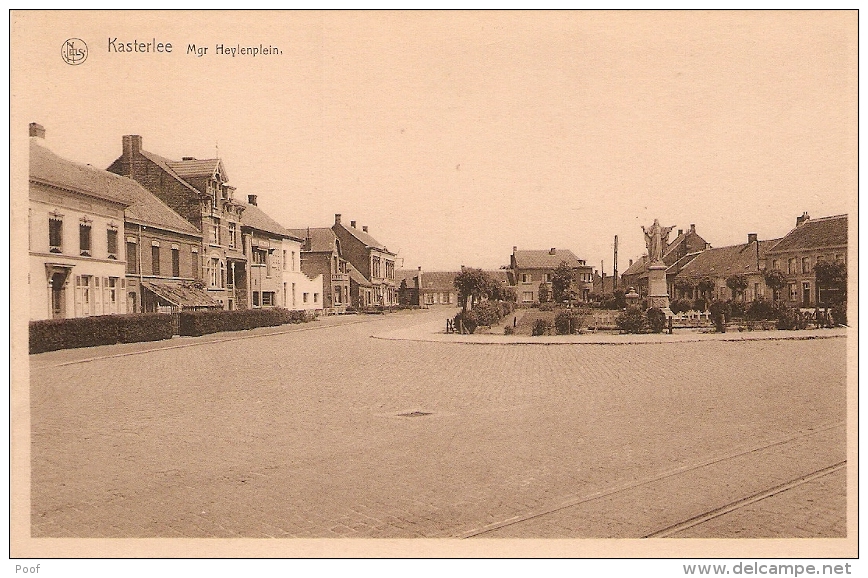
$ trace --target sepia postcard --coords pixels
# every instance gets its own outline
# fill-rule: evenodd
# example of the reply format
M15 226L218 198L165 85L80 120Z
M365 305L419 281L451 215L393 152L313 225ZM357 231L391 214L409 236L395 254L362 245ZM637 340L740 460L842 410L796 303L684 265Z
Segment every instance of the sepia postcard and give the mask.
M62 11L12 10L10 16L11 558L729 558L727 565L682 573L777 573L780 558L823 559L804 574L848 574L857 550L858 11Z

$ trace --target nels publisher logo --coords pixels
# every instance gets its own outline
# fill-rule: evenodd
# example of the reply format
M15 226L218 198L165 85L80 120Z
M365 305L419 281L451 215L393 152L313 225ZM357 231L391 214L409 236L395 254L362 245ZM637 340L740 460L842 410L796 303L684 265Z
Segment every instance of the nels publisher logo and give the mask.
M63 60L70 65L80 65L87 59L88 53L88 49L86 44L83 40L76 38L70 38L63 43L61 54Z

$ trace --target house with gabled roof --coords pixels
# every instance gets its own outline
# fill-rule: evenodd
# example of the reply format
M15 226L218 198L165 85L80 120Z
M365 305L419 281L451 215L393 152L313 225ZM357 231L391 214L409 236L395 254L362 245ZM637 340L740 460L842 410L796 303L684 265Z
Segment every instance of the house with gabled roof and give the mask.
M540 284L546 284L551 292L551 283L554 272L562 263L566 263L573 271L576 284L577 297L583 301L588 301L590 293L593 289L593 268L583 260L578 258L571 250L552 248L548 250L520 250L514 245L510 261L510 276L513 281L519 303L539 303L539 290Z
M241 241L241 218L245 204L234 200L235 188L229 185L226 171L221 159L197 159L193 157L184 157L179 161L170 160L143 149L141 135L125 135L122 139L122 155L109 166L108 171L135 180L156 196L172 210L188 221L202 236L198 267L207 293L227 310L249 308L248 281L248 265Z
M335 214L335 221L332 230L340 242L343 256L364 279L364 285L359 278L355 283L351 271L350 276L352 305L356 307L391 306L398 304L398 295L395 272L395 263L397 255L370 234L367 225L357 229L355 221L351 221L349 226L342 223L340 214Z
M324 309L326 313L335 314L343 313L350 304L350 279L348 265L341 252L341 244L334 232L331 228L313 228L309 227L304 229L289 229L290 234L302 240L300 251L300 269L307 275L313 277L321 276L322 282L321 290Z
M813 219L806 212L796 219L796 226L781 239L767 254L767 263L770 268L782 271L787 279L786 297L791 302L807 308L816 306L819 301L814 268L818 262L825 260L839 262L846 264L848 247L848 215L844 214Z
M73 318L127 312L127 305L124 298L126 257L125 245L120 242L124 226L124 210L131 205L130 194L125 190L136 183L99 169L67 160L52 152L45 143L45 128L33 122L29 127L29 196L28 227L30 320Z
M759 240L757 234L749 233L747 243L707 249L698 254L678 272L670 289L670 294L673 298L684 297L694 299L700 297L723 300L736 299L750 301L773 298L771 292L766 286L764 276L768 251L778 243L781 239ZM737 295L727 286L727 279L734 275L744 275L747 282L747 287L742 294ZM708 279L714 284L710 294L702 295L696 286L702 279ZM688 294L677 288L678 280L689 280L694 287Z
M252 308L269 307L282 307L294 310L322 310L324 306L323 299L323 280L321 275L307 276L302 270L300 262L303 239L297 236L270 217L258 206L257 195L248 195L248 201L242 213L242 242L249 265L249 290Z

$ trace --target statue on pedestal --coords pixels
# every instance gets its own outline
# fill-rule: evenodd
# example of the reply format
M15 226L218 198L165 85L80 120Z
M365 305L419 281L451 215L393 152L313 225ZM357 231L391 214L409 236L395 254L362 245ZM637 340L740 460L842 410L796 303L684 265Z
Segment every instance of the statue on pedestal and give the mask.
M668 243L668 235L675 226L665 227L661 227L657 218L655 219L653 225L647 229L642 225L642 229L645 236L646 247L648 251L649 262L653 264L661 261L665 249Z

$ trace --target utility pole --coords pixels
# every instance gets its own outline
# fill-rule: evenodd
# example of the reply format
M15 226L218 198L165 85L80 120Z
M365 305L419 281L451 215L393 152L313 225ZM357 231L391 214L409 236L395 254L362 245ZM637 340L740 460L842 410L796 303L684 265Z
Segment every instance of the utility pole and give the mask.
M619 236L615 235L614 240L614 256L613 279L613 292L617 288L618 282L618 237Z

